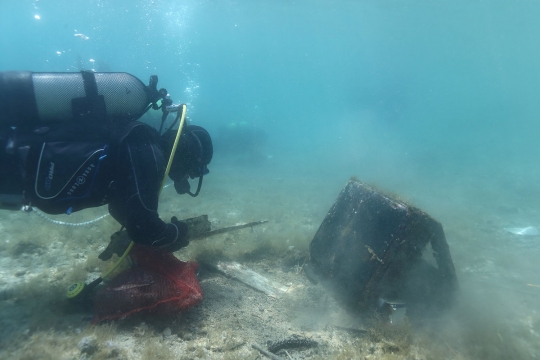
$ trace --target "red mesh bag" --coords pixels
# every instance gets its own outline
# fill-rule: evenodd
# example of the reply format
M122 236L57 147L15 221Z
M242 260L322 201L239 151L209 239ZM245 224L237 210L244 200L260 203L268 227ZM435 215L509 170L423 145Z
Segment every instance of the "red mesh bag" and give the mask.
M106 286L99 290L94 297L95 316L92 322L96 323L105 320L123 318L141 311L157 311L163 314L185 310L201 302L203 298L201 289L197 279L195 271L197 267L197 263L188 263L180 261L170 253L146 247L133 246L130 255L135 265L117 276Z

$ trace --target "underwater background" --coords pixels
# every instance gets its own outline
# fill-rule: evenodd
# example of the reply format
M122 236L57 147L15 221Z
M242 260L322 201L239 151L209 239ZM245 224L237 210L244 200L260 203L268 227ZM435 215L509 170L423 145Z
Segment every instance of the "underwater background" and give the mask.
M380 358L406 358L521 359L540 358L540 235L518 235L504 229L540 227L540 100L540 21L540 3L533 1L411 1L281 0L199 1L3 0L0 5L0 71L25 70L40 72L87 70L129 72L146 83L153 73L159 76L158 88L165 87L176 103L187 103L190 122L207 128L215 140L215 153L199 199L183 199L167 189L160 210L161 218L207 214L223 227L242 221L269 220L271 225L258 239L279 249L294 246L304 252L335 198L352 175L426 211L443 225L461 287L459 310L444 319L440 336L426 338L412 332L420 353L382 354ZM64 286L67 278L51 279L51 269L62 274L79 266L84 277L87 259L95 256L118 226L110 218L87 229L64 229L37 216L1 210L0 215L0 285L2 289L44 278ZM66 335L68 327L48 332L47 321L56 324L61 312L44 320L34 319L41 311L38 303L18 305L3 299L0 344L11 343L9 356L16 358L41 358L31 351L62 359L64 348L49 345ZM60 221L88 221L106 213L105 207L54 218ZM39 244L42 254L16 244ZM38 300L46 287L27 291ZM49 247L60 240L62 251L51 252ZM158 121L160 114L144 116L142 121ZM257 244L246 240L246 248L257 248ZM339 351L328 357L340 358Z

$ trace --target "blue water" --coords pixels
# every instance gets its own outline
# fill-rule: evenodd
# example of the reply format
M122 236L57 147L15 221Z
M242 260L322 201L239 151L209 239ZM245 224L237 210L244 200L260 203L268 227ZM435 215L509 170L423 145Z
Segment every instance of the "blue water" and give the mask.
M99 1L3 1L0 22L1 70L76 71L80 68L131 72L146 82L150 75L157 74L174 99L191 104L190 116L199 123L211 127L241 118L265 127L278 147L283 144L299 150L326 148L323 156L343 158L343 152L369 148L374 157L379 151L407 166L433 161L437 172L458 168L483 168L501 172L517 162L532 166L539 153L536 143L538 104L535 100L540 86L537 37L540 25L534 19L539 6L530 1L512 5L502 1L416 2L412 5L401 1L274 1L252 3L248 1L137 1L131 2Z
M517 238L505 233L503 227L540 226L540 147L538 143L540 131L540 21L540 3L532 1L338 1L334 0L264 1L117 1L85 0L55 1L3 0L0 6L0 70L77 71L83 69L130 72L145 82L155 73L176 102L187 103L189 120L208 129L218 137L223 126L244 121L268 134L259 159L236 162L216 151L213 170L238 167L239 179L249 181L249 174L263 173L269 181L285 181L281 191L299 190L294 180L310 181L320 187L304 187L303 199L325 198L317 212L323 215L351 174L377 185L422 208L443 223L460 278L480 306L511 292L519 295L498 302L499 309L487 313L495 317L506 311L532 317L532 325L522 325L526 333L540 334L539 290L524 284L540 284L537 267L540 238ZM500 278L490 280L487 292L479 291L471 268L481 267L479 258L495 263ZM309 189L323 189L321 195Z

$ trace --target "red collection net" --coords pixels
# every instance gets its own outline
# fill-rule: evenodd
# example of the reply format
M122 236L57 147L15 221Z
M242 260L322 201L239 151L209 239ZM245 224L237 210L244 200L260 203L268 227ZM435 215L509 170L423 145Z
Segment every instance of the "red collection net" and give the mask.
M146 247L134 246L131 251L130 255L135 265L117 276L106 286L97 292L94 299L95 315L92 323L126 317L141 311L157 311L164 314L185 310L201 302L203 298L201 289L197 279L195 271L197 267L197 263L188 263L180 261L170 253Z

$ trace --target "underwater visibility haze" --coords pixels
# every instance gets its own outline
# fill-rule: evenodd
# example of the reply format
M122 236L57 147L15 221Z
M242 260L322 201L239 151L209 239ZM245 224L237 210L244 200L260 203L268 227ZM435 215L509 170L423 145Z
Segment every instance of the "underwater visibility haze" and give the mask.
M0 211L0 292L0 358L116 358L135 359L160 358L256 359L259 353L249 344L298 334L317 341L318 349L288 351L292 358L461 359L540 359L540 168L540 41L540 3L532 1L472 0L468 1L228 0L118 0L4 0L0 5L0 71L73 72L88 70L131 73L147 84L151 75L159 75L158 88L165 87L175 103L186 103L189 123L206 127L214 139L214 157L198 199L179 197L170 187L163 190L159 208L162 218L208 215L214 227L225 227L248 221L269 220L263 227L193 243L176 255L186 260L213 257L233 259L286 284L299 284L286 300L270 300L235 282L207 271L199 278L205 299L197 309L166 319L149 316L90 326L87 314L62 306L66 286L75 280L95 277L107 267L97 257L119 226L110 216L85 226L66 226L49 221L83 223L107 214L106 207L46 218L30 213ZM451 311L421 324L375 325L367 335L333 329L368 327L366 319L345 315L332 297L305 279L302 270L314 235L340 191L352 176L421 209L443 225L460 286L457 304ZM157 125L162 113L150 111L140 120ZM282 330L274 337L272 326Z

